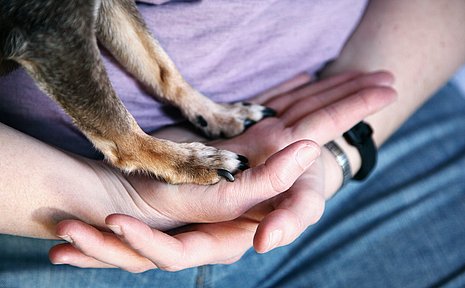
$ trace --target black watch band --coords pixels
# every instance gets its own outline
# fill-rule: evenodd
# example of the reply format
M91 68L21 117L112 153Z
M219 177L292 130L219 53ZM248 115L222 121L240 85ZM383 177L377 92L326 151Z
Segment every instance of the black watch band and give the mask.
M362 162L360 169L353 177L354 180L363 180L371 173L375 166L377 161L377 149L373 140L371 136L373 132L372 128L365 122L360 122L348 131L343 134L344 139L351 145L357 148L360 154Z

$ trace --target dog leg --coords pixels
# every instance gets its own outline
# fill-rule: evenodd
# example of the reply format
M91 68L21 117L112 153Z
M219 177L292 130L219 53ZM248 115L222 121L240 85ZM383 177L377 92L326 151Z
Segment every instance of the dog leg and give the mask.
M223 136L231 137L241 133L251 125L265 117L275 115L274 111L265 107L248 103L226 104L217 104L193 89L182 77L172 61L148 31L133 0L103 0L98 16L97 37L116 58L152 92L164 100L178 107L189 120L207 135L213 137Z
M23 50L12 59L23 66L45 92L60 104L81 130L99 150L103 152L107 160L124 171L141 171L148 172L171 183L183 183L212 184L218 182L223 177L233 181L232 174L245 168L244 158L234 153L205 146L199 143L181 144L153 138L143 132L115 94L103 66L90 20L85 18L82 13L76 17L48 30L42 29L22 32Z

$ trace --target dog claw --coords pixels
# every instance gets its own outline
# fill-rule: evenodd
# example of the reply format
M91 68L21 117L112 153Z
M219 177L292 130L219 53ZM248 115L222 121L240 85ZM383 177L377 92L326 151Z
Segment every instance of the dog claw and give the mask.
M235 179L233 175L228 171L223 169L218 169L217 172L218 176L220 176L224 178L229 182L233 182Z
M250 168L249 165L248 165L244 163L240 163L238 167L239 170L244 171Z
M277 112L270 108L266 107L261 111L262 117L262 118L273 117L277 115ZM251 127L253 125L257 123L257 121L248 118L244 121L244 125L245 129L247 129Z
M266 107L263 111L262 109L262 114L264 118L269 117L273 117L277 115L277 112L273 109Z
M247 129L258 122L255 121L250 119L246 119L244 122L244 127Z
M238 155L237 159L243 163L247 164L248 162L249 164L249 161L246 157L242 155Z

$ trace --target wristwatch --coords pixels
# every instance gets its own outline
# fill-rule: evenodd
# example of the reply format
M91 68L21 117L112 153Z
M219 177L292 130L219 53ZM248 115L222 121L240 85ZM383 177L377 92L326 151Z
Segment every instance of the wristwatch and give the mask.
M360 154L361 158L361 165L360 169L353 177L354 180L362 180L369 176L376 164L377 160L377 149L375 144L372 138L373 131L370 125L362 121L343 134L343 136L347 143L357 148Z

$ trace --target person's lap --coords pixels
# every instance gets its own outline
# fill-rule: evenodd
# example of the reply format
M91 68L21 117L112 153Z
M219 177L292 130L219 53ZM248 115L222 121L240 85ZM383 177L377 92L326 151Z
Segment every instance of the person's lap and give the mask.
M247 287L246 281L256 283L256 287L429 287L434 286L465 287L465 251L463 244L465 233L465 100L455 86L447 85L405 124L381 149L378 166L374 174L365 183L359 184L354 183L342 190L328 202L324 217L315 225L307 229L306 233L291 246L274 252L263 259L258 256L248 256L235 266L250 267L245 278L239 268L213 268L212 271L231 270L235 269L236 275L223 274L231 281L236 277L236 283L244 281L239 287ZM254 272L253 268L266 271Z
M418 287L441 286L459 287L465 285L465 251L461 242L465 237L465 128L465 101L454 86L448 84L410 119L380 150L379 164L375 172L366 182L350 184L329 201L324 215L320 222L310 228L293 244L262 255L250 251L238 262L232 265L207 266L173 273L154 270L137 275L114 269L81 269L68 266L54 266L49 263L47 256L48 249L58 242L0 235L0 287L229 287L384 287Z

